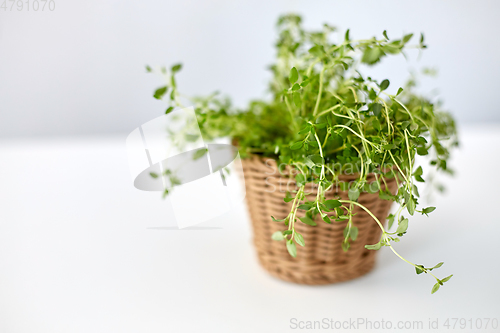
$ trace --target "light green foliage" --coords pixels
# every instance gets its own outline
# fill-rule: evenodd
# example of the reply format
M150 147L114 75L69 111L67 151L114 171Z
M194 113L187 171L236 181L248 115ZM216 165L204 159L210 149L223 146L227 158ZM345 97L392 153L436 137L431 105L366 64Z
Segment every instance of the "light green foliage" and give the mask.
M276 231L276 232L272 234L272 239L277 241L281 241L285 239L283 233L280 231Z
M297 187L292 193L287 192L284 201L291 203L291 211L282 220L272 217L273 221L284 223L287 228L280 235L273 233L273 239L284 239L289 253L294 257L298 254L295 243L304 246L304 239L295 230L295 223L304 223L314 228L317 215L326 223L345 223L344 240L341 245L345 251L349 250L351 240L356 241L359 232L352 219L355 205L367 212L382 229L382 237L377 244L365 244L367 249L374 251L387 246L401 259L415 267L417 273L430 273L438 282L433 292L451 277L440 280L431 273L432 269L409 262L396 252L392 244L407 232L409 221L400 214L406 209L411 217L416 212L427 215L433 211L434 207L419 209L417 182L424 182L422 165L415 165L416 155L430 155L430 167L451 174L447 164L451 148L458 145L453 117L428 99L413 92L416 82L412 78L405 87L398 87L396 96L389 94L390 81L386 78L381 81L361 74L359 63L373 65L392 55L404 54L407 48L425 49L423 34L416 44L410 44L413 34L390 40L385 30L380 38L352 39L348 29L343 40L333 42L330 33L336 29L327 25L320 31L306 31L302 28L300 16L288 15L278 19L279 36L276 44L277 60L270 68L273 75L269 85L271 99L251 101L244 110L233 108L229 99L220 97L215 93L209 96L192 98L188 101L194 105L203 136L208 140L220 137L231 137L239 146L241 155L258 154L274 158L298 171L294 176ZM361 192L378 193L380 198L398 203L399 210L388 217L389 225L388 229L365 207L357 201ZM172 66L170 76L162 71L169 83L155 91L154 97L160 99L170 91L170 106L182 106L173 75L180 70L180 65ZM348 192L349 200L325 200L325 193L336 185ZM398 191L395 195L385 190L385 182L394 177L398 185ZM351 183L338 183L341 173L356 173L356 180ZM313 182L318 190L308 196L304 187ZM367 176L374 173L377 181L368 183ZM396 220L398 225L395 232L388 232ZM299 209L305 216L297 217Z
M193 160L197 160L204 156L208 151L209 150L205 148L201 148L197 150L196 150L194 154L193 155Z

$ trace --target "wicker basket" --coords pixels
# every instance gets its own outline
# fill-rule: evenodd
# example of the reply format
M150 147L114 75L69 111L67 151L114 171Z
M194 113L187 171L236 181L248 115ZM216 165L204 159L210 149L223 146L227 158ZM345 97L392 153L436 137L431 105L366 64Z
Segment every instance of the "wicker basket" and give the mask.
M342 250L341 245L346 222L335 222L328 224L317 218L317 226L313 227L300 222L295 224L296 230L304 236L306 247L297 246L297 257L293 258L289 255L283 242L274 241L270 238L274 232L285 228L282 222L272 222L271 215L277 218L283 218L289 213L292 203L285 203L283 199L288 185L289 189L295 189L295 182L288 177L281 175L278 171L275 159L253 156L242 161L246 186L246 199L252 223L255 244L259 260L262 266L273 275L283 280L302 284L315 285L328 284L353 279L369 272L374 266L376 252L364 249L364 244L373 244L379 241L381 234L381 230L375 221L359 207L355 206L354 211L353 224L359 228L359 233L356 241L351 241L350 249L346 252ZM378 194L363 192L357 201L371 210L380 221L385 221L391 206L391 201L379 199ZM347 192L339 191L331 191L326 194L328 198L340 197L347 200ZM392 193L396 191L397 185L394 178L388 180L387 185ZM339 180L348 182L356 179L355 175L342 175ZM315 192L311 184L307 184L306 192ZM373 174L368 176L368 182L375 179ZM297 216L302 216L306 212L298 210ZM285 174L291 169L286 169Z

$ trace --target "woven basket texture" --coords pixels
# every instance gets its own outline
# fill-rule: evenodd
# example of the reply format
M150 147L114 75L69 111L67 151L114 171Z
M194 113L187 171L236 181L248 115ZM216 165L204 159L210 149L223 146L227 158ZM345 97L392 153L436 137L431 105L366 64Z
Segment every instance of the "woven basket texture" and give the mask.
M342 251L343 232L347 222L336 222L332 220L332 224L323 223L318 213L316 220L317 226L309 226L299 221L295 222L295 229L304 236L305 247L297 246L297 258L290 256L283 241L275 241L270 238L273 233L285 229L284 223L272 221L271 216L281 219L287 216L292 206L292 202L284 203L285 191L296 189L295 181L288 176L291 169L287 167L279 174L276 160L254 155L242 160L246 190L246 199L252 225L255 246L260 264L272 275L286 281L302 284L313 285L329 284L349 280L364 275L374 267L376 251L364 249L364 245L377 243L381 236L381 231L377 223L363 210L359 206L354 207L353 225L359 228L358 238L351 242L348 252ZM377 193L361 192L358 202L368 208L381 222L385 221L393 202L380 199ZM326 193L327 199L339 198L348 200L348 194L337 187ZM397 187L395 178L385 180L391 193L396 193ZM355 180L357 175L341 175L338 181L347 182ZM306 185L305 192L316 193L312 183ZM375 180L374 174L370 174L367 179L370 183ZM296 215L301 218L306 212L299 210Z

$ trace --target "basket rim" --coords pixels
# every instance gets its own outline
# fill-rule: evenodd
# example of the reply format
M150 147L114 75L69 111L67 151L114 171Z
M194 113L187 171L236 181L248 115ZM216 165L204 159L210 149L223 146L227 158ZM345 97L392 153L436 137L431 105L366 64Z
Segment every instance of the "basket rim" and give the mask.
M247 155L249 156L241 159L242 161L249 162L259 163L267 168L272 167L266 164L267 161L272 161L273 167L277 167L277 171L281 176L285 177L289 175L289 173L282 173L278 164L279 160L276 158L251 153ZM356 173L351 173L347 174L345 173L338 174L339 180L348 180L352 181L358 179L359 179L359 172L354 172ZM371 172L367 174L367 178L372 178L377 174L372 172ZM283 163L286 167L287 171L293 168L291 165ZM396 165L391 168L387 168L383 170L390 170L397 171Z

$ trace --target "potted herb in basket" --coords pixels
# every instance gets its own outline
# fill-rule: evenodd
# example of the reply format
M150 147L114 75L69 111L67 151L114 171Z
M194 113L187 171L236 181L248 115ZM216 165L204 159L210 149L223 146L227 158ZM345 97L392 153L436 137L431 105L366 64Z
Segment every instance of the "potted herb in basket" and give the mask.
M436 208L419 206L418 183L424 182L423 168L417 155L428 155L431 167L443 172L450 172L447 166L450 148L457 145L454 119L428 99L412 92L412 83L393 94L386 93L390 83L387 79L379 81L361 74L360 64L375 65L383 58L403 54L409 48L426 49L423 34L415 44L412 33L397 39L390 39L385 31L380 38L354 40L347 30L340 41L333 42L329 34L336 29L325 24L322 31L303 31L300 16L286 15L278 20L277 60L271 67L273 76L269 86L273 98L266 100L254 100L243 110L235 110L228 100L215 95L191 98L205 140L228 136L237 144L242 155L248 205L253 227L255 243L261 264L272 274L288 281L309 284L325 284L351 279L369 271L374 266L374 251L386 246L404 261L413 266L417 274L426 273L436 280L432 293L452 277L439 278L432 273L443 263L430 267L413 263L403 258L393 247L407 231L410 218L416 214L428 215ZM181 66L175 64L169 74L169 83L155 91L155 98L169 100L168 112L181 103L174 76ZM397 211L389 214L393 202L398 204Z

